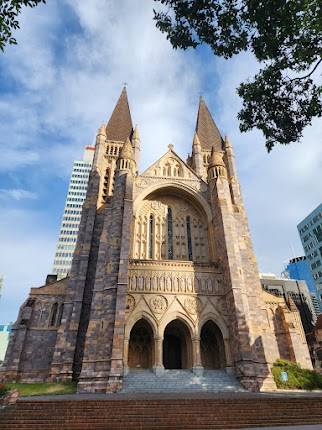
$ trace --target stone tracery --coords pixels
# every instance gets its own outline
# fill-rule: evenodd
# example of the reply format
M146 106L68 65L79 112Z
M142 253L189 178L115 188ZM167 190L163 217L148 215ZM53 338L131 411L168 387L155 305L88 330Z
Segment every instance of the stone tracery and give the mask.
M169 260L192 260L198 262L207 262L209 257L207 223L205 215L195 208L191 203L176 196L172 196L160 195L162 196L150 197L143 201L135 217L132 258L136 259Z

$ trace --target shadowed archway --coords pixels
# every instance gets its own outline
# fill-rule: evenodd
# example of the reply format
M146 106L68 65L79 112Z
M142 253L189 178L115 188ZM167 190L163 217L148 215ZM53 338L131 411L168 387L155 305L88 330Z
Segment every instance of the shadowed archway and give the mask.
M128 364L129 368L136 369L143 369L152 368L154 359L154 349L153 332L151 327L149 323L144 319L138 320L132 328L130 335L129 345L128 360Z
M206 369L217 369L224 368L226 365L225 349L223 337L221 331L217 325L213 321L209 320L203 325L201 331L200 340L201 358L202 366Z
M166 327L164 332L163 349L163 364L165 369L187 369L192 367L192 351L191 338L189 330L187 326L180 320L177 319L170 322Z

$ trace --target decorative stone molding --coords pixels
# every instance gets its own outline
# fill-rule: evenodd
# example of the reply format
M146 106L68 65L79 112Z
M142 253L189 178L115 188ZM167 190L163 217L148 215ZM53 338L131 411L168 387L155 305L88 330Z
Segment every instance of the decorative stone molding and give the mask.
M132 293L152 293L159 292L165 294L184 294L221 295L225 294L222 275L218 273L214 266L208 265L195 265L190 262L160 262L160 264L151 261L135 262L132 261L129 268L129 274L128 291Z
M194 315L199 314L201 313L202 309L202 303L200 299L196 297L188 297L184 299L184 306L188 312L189 313Z
M126 312L132 312L135 307L136 303L135 299L132 295L128 295L126 299Z
M168 304L167 300L164 296L158 295L156 296L154 296L150 299L149 304L153 313L156 314L161 314L167 310Z

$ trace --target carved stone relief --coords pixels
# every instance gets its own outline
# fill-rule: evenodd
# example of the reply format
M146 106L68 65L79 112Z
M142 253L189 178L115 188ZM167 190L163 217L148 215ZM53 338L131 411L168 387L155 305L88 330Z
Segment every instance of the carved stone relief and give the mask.
M188 297L184 299L184 306L188 312L189 313L194 315L196 314L200 314L202 310L202 305L201 300L197 297Z
M160 314L164 312L167 309L168 305L167 299L165 297L158 295L152 297L149 302L152 312L156 314Z

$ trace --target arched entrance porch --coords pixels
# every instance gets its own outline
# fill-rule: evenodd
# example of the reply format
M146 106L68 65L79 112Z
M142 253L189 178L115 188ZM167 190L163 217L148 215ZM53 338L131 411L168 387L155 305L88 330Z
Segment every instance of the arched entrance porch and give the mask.
M204 369L218 369L226 367L226 361L225 348L223 336L221 331L217 325L213 321L209 320L202 326L200 337L200 343L201 363Z
M163 343L163 365L165 369L190 369L192 366L192 346L190 333L188 328L185 323L177 319L170 322L166 327L164 332Z
M147 369L152 368L154 361L154 345L153 332L151 327L149 323L144 319L139 319L134 325L131 330L130 334L128 354L128 367L131 369Z

